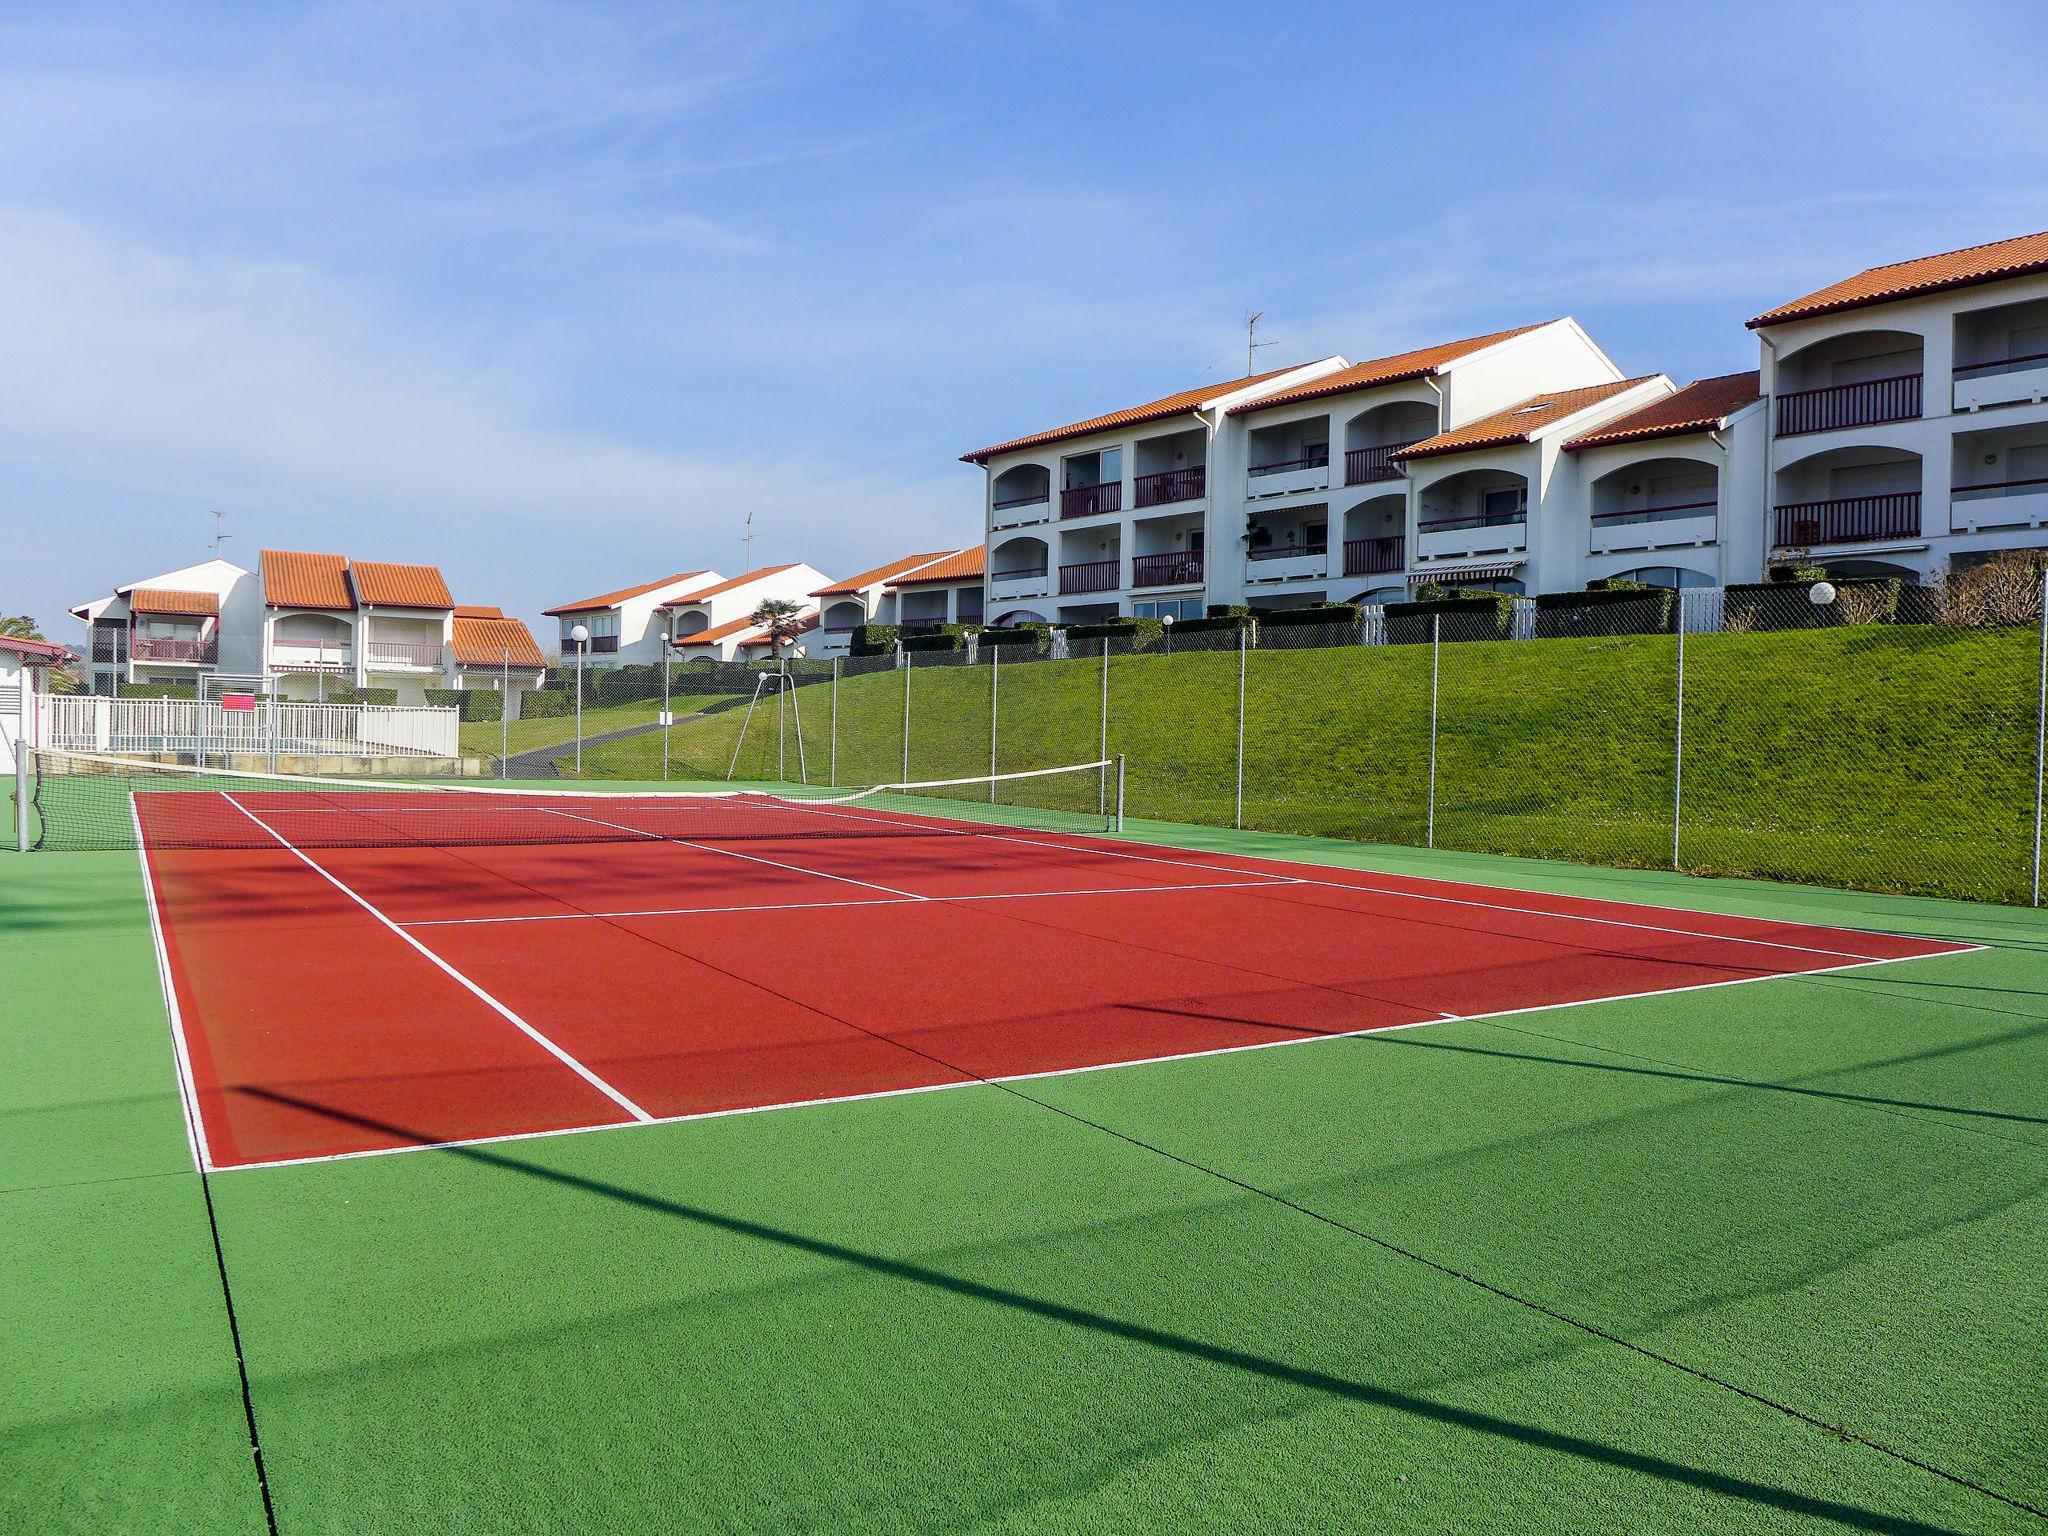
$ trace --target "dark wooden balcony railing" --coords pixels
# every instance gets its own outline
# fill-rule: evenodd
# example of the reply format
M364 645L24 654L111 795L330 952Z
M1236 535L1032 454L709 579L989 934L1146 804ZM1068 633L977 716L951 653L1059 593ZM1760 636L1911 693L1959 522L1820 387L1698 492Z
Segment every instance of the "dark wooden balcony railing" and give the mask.
M1396 535L1349 540L1344 543L1344 576L1356 576L1398 572L1403 569L1405 557L1405 535Z
M1112 591L1118 586L1120 560L1113 559L1060 566L1060 593L1066 595Z
M214 665L219 657L217 639L189 637L156 637L136 634L132 642L132 655L136 661L173 662Z
M1593 514L1589 520L1595 526L1610 526L1687 519L1714 512L1718 504L1714 499L1695 502L1629 509Z
M1205 495L1205 466L1197 465L1138 476L1134 483L1134 505L1140 508L1197 499Z
M1199 551L1176 551L1134 556L1132 562L1132 587L1161 587L1199 584L1203 578L1203 554Z
M1838 428L1918 418L1922 413L1922 375L1916 372L1873 380L1780 394L1777 403L1777 434L1796 435Z
M1313 468L1327 467L1329 460L1327 444L1309 446L1303 449L1297 458L1252 465L1248 467L1248 476L1257 477Z
M1327 539L1320 541L1270 545L1248 550L1248 558L1253 561L1260 561L1321 556L1328 553Z
M995 510L1003 510L1049 502L1049 483L1031 490L1015 491L994 497L993 506Z
M2001 498L2016 494L2029 495L2041 494L2048 485L2048 477L2032 477L2001 482L1989 482L1952 487L1952 500L1966 501Z
M1780 505L1775 508L1774 544L1779 547L1808 547L1816 545L1863 542L1917 536L1921 529L1921 493L1913 491Z
M1418 439L1408 442L1350 450L1345 455L1345 485L1350 486L1400 479L1405 471L1403 464L1392 457L1414 444Z
M1061 493L1061 518L1073 518L1121 510L1121 481L1113 481L1103 484L1067 488Z

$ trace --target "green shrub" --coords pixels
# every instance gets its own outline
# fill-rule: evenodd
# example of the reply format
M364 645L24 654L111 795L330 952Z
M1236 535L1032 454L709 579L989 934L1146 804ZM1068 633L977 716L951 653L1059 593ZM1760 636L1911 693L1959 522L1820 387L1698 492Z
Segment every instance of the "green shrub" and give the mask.
M962 634L947 632L915 634L902 639L900 643L904 652L928 652L959 651L964 649L966 643Z
M1362 614L1362 608L1355 604L1325 602L1306 607L1262 611L1256 617L1262 631L1275 627L1304 626L1357 626Z
M1536 611L1535 637L1543 639L1592 634L1599 635L1673 633L1677 614L1676 591L1634 583L1621 583L1579 592L1540 594L1534 599Z
M1451 596L1387 604L1384 610L1389 644L1429 643L1440 627L1440 638L1446 641L1496 640L1509 634L1513 601L1512 594L1467 590Z
M164 698L184 700L197 700L197 684L162 681L142 682L124 682L116 684L116 696L122 698Z
M1243 630L1251 628L1254 622L1248 608L1235 612L1217 612L1213 606L1208 617L1179 621L1174 626L1175 635Z
M574 714L574 695L572 690L550 689L527 691L522 697L520 707L520 718L554 718Z
M977 644L982 647L997 647L1008 648L1029 647L1042 650L1046 642L1044 627L1015 626L998 629L985 629L979 632Z
M1242 618L1251 616L1253 610L1246 604L1209 604L1206 610L1206 617L1213 619L1218 618ZM1182 623L1193 623L1201 621L1187 620Z
M900 626L869 623L854 627L850 651L854 656L875 656L888 654L894 650L900 637Z

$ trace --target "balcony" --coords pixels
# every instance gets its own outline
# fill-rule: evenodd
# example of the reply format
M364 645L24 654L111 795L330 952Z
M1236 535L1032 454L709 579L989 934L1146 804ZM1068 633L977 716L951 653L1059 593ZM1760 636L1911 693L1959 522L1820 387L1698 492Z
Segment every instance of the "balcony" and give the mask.
M1527 547L1526 508L1512 512L1443 518L1419 525L1415 552L1418 557L1430 560L1486 554L1501 554L1524 551Z
M218 660L218 638L176 637L155 637L137 634L132 639L131 652L135 662L163 662L213 666ZM100 660L95 646L95 660Z
M372 640L367 643L366 658L369 667L378 670L398 669L440 671L443 665L444 649L440 642L407 642ZM589 645L594 652L603 646L603 638L593 637ZM611 640L612 648L616 650L616 637L604 637Z
M1807 548L1812 546L1870 542L1919 537L1921 530L1921 492L1913 491L1779 505L1774 510L1774 546L1780 548Z
M103 665L125 665L129 659L128 632L125 628L117 629L107 626L94 626L91 637L90 656L91 663Z
M1205 466L1197 465L1138 476L1134 483L1134 502L1136 507L1143 508L1199 499L1205 495Z
M1121 481L1111 481L1103 484L1072 487L1062 490L1060 515L1063 519L1083 517L1122 510Z
M1951 527L1954 532L1972 532L1991 529L2041 526L2048 521L2048 478L2031 478L1958 487L1952 490Z
M1325 577L1328 573L1328 548L1326 539L1319 542L1277 544L1247 551L1247 581L1260 583L1296 579Z
M1133 556L1131 585L1135 588L1154 588L1200 585L1203 579L1203 553L1199 551L1172 551Z
M1263 498L1327 488L1329 455L1327 444L1304 449L1296 458L1250 465L1247 470L1247 498Z
M1413 446L1413 441L1351 450L1345 454L1345 485L1353 486L1401 479L1406 469L1393 456Z
M1405 536L1397 534L1388 536L1345 540L1343 574L1348 577L1402 572L1405 561Z
M1072 595L1115 591L1119 585L1119 558L1060 566L1060 595Z
M1591 518L1589 552L1593 554L1683 545L1687 546L1711 543L1717 538L1717 502L1713 499L1594 514Z
M995 601L1007 601L1044 596L1050 593L1049 572L1046 564L1042 561L1035 564L1021 564L989 572L990 596Z
M353 671L352 645L347 640L293 640L279 637L273 639L270 649L270 671Z
M2040 404L2048 395L2048 353L2032 353L1958 366L1954 369L1953 406L1956 410L1975 410L1984 406L2020 403Z
M1799 435L1840 428L1915 419L1922 415L1922 374L1915 372L1868 381L1797 391L1780 395L1777 402L1777 433L1781 436Z
M991 526L998 529L1026 525L1044 520L1050 512L1050 486L1040 486L1035 489L998 494L991 502Z

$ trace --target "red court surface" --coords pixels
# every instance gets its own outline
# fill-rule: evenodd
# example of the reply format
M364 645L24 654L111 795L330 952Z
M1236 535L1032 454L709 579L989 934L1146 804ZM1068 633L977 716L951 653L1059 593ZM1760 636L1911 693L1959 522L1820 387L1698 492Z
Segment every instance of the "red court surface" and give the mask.
M590 1128L1083 1069L1958 952L1967 945L1594 901L1072 835L906 822L887 837L744 836L513 845L316 847L306 818L328 814L287 797L233 796L250 847L192 846L154 801L194 797L135 797L156 931L199 1158L221 1169Z

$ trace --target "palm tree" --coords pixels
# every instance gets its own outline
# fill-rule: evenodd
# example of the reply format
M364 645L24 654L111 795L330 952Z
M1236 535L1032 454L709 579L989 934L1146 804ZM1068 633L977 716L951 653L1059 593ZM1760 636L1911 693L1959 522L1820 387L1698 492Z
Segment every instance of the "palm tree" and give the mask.
M783 645L792 642L806 629L809 616L798 603L788 599L763 599L749 617L749 623L766 630L771 646L771 659L779 664Z

